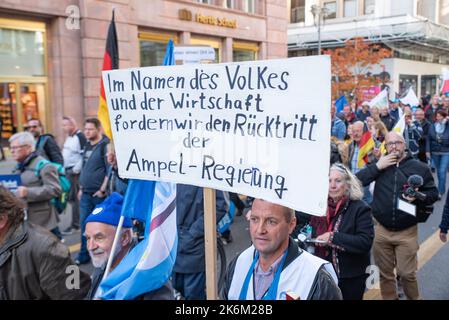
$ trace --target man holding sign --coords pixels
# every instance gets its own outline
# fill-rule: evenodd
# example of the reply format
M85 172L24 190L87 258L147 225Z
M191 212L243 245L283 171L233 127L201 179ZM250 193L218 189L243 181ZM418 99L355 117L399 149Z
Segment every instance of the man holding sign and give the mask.
M234 259L229 265L222 295L225 299L234 300L288 300L287 295L294 295L295 299L308 300L341 300L341 292L337 285L337 277L331 264L300 249L293 239L289 237L296 225L294 210L262 200L256 199L253 204L249 217L250 221L250 232L253 245Z

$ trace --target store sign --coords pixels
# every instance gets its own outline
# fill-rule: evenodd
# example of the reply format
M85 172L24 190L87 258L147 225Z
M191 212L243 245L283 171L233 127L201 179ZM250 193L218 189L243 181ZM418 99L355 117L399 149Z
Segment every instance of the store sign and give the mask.
M112 129L120 177L125 178L175 182L239 193L263 199L314 215L325 215L327 203L330 142L331 65L329 56L319 56L259 61L197 65L193 64L125 69L103 71L104 86Z
M233 28L237 28L237 20L235 19L231 20L224 17L219 17L208 15L204 15L198 12L195 16L195 22L223 27ZM193 19L193 15L191 11L186 9L182 9L178 11L178 15L180 20L188 21L192 21Z
M215 61L215 51L212 47L206 46L176 46L174 49L175 62L181 61L183 65L184 64L200 63L207 61Z

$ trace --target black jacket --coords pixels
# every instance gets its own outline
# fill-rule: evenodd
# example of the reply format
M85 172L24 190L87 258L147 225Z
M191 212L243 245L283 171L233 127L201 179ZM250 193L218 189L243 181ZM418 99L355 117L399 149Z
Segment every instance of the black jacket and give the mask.
M422 187L418 190L426 195L426 199L423 201L416 200L412 203L417 206L417 210L425 210L426 205L432 205L438 198L438 190L435 185L433 177L428 166L425 164L408 156L400 162L398 166L393 165L381 171L377 168L376 164L370 164L356 174L365 187L376 180L374 191L372 206L372 213L375 219L384 227L392 231L398 231L406 229L417 224L417 219L413 216L397 209L398 201L398 197L402 196L408 177L415 174L421 176L424 182Z
M333 244L344 250L337 249L337 255L340 274L338 274L338 278L349 278L356 277L366 274L366 269L370 264L370 251L374 237L374 230L370 207L363 200L350 200L347 206L338 214L343 215L338 231L334 233ZM328 260L332 262L331 255Z
M40 155L52 162L58 163L62 165L64 164L63 156L59 147L56 142L54 138L51 134L43 134L38 137L36 144L36 149Z
M307 300L342 300L341 292L331 275L326 270L323 265L318 271L308 297ZM232 260L228 266L222 291L221 292L221 296L224 300L228 300L228 293L231 286L237 260L239 255ZM296 242L290 237L287 255L282 271L304 251L299 248ZM238 270L238 272L248 272L242 270Z
M391 131L394 126L396 122L396 119L394 118L389 114L385 116L380 116L380 120L383 122L386 127L388 131Z
M0 248L0 300L67 300L84 299L89 289L91 283L88 275L76 267L70 256L69 249L58 240L53 234L41 227L24 221L19 227L11 231ZM76 283L77 274L79 275L78 289Z
M178 246L177 255L173 271L179 273L197 273L205 271L205 257L204 234L204 211L203 188L189 185L177 184L177 195L176 199L177 213L178 241ZM222 192L217 190L216 193L216 215L217 223L226 214L227 206Z
M428 134L427 137L426 152L430 152L431 153L436 152L440 152L449 153L449 122L446 122L444 131L441 135L437 135L434 122L429 128Z

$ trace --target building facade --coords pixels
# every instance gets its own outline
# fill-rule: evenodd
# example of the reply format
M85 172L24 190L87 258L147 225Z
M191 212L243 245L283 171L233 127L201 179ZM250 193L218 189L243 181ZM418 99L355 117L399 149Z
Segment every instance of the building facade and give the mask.
M288 33L288 46L289 56L296 56L316 54L319 42L323 49L332 48L343 46L345 41L354 37L364 37L368 42L380 44L392 50L392 57L384 60L378 65L373 67L371 71L374 75L381 75L391 89L390 94L391 99L395 93L403 94L411 85L418 97L428 94L434 94L439 91L442 81L441 77L443 68L449 68L449 0L289 0L290 18ZM320 10L325 18L318 25L318 14L313 14L311 9L313 5L319 6ZM320 34L318 37L318 26L320 26Z
M29 118L40 118L48 131L53 133L62 141L61 119L63 115L72 116L81 123L85 117L97 115L100 87L100 78L108 26L114 9L119 45L119 68L161 65L167 41L172 38L176 45L207 45L215 49L216 62L223 62L283 58L287 56L287 2L283 0L68 0L53 1L9 0L0 2L0 113L3 123L3 139L20 130Z

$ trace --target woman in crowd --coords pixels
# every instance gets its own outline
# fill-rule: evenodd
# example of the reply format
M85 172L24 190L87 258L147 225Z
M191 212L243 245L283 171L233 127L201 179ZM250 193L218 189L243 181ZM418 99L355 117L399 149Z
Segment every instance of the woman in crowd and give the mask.
M427 138L426 153L427 158L431 158L436 169L438 180L438 189L440 195L439 200L445 192L446 185L445 184L447 171L449 167L449 128L446 117L447 117L447 113L443 110L437 110L434 123L430 126Z
M370 264L370 251L374 236L374 230L370 207L362 199L363 193L361 185L357 178L343 164L335 164L331 166L329 177L329 188L327 213L325 217L312 217L310 223L313 229L313 234L321 244L317 244L315 254L331 262L334 267L339 279L339 286L345 300L361 300L365 291L366 269Z

